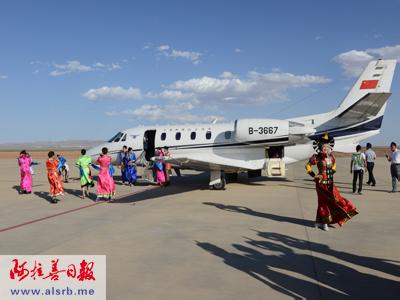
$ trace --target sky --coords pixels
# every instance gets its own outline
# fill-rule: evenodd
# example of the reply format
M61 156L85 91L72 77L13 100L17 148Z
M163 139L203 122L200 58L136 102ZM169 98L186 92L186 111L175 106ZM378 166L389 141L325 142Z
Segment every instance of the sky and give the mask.
M375 58L400 59L400 1L258 1L252 0L148 1L22 1L0 0L0 143L15 143L69 140L107 140L120 130L141 125L152 125L194 123L224 122L242 118L286 118L329 111L337 107L365 65ZM384 119L381 134L371 139L374 144L386 145L392 141L400 142L398 114L400 110L400 77L398 69L392 85L392 93Z

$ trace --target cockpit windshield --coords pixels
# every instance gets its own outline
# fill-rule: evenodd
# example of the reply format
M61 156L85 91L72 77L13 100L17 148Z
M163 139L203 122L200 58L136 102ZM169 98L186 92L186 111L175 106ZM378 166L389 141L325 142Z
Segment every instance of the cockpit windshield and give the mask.
M119 142L122 137L124 134L125 133L119 132L115 135L108 141L109 143L114 142Z

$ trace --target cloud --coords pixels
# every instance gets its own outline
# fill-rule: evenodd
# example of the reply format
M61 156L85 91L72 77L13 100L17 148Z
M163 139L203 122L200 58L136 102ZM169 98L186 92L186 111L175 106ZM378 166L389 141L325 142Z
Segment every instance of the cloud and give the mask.
M167 51L171 48L170 47L169 45L161 45L157 47L157 51L162 52Z
M333 60L340 64L346 75L350 77L354 77L358 76L369 62L375 58L364 51L353 50L337 55Z
M154 45L153 43L147 43L143 46L143 50L147 50L152 48Z
M140 107L135 109L122 111L122 114L133 116L140 119L155 121L164 121L172 123L182 123L205 122L210 122L216 119L220 120L224 120L224 118L220 116L203 115L199 115L186 112L191 110L181 106L169 105L159 106L161 105L144 105Z
M167 57L178 58L180 58L185 59L190 61L194 64L196 65L200 63L200 61L202 54L203 53L191 51L186 51L178 50L173 48L168 45L161 45L156 48L156 50L159 55L163 55Z
M163 87L162 91L153 91L141 92L139 88L130 87L126 89L121 87L104 87L87 91L83 96L91 100L103 98L114 99L139 99L151 101L161 101L161 104L145 104L140 107L116 112L112 111L105 114L109 116L127 115L146 120L158 121L162 120L175 123L211 121L216 118L220 120L225 119L216 111L224 111L226 104L263 104L274 101L284 101L288 99L289 90L309 87L331 82L331 80L322 76L308 75L298 75L280 72L269 73L249 72L243 78L230 72L225 71L218 77L205 76L186 80L179 80Z
M236 53L240 53L243 51L239 48L235 48L234 51Z
M72 60L62 64L52 64L52 65L55 69L48 74L51 76L60 76L73 73L81 73L97 71L110 71L118 69L121 69L121 65L117 63L106 64L99 62L97 62L92 65L85 65L80 63L80 61L76 60ZM35 62L32 63L35 64Z
M59 76L72 73L76 73L89 72L94 71L96 67L93 67L81 64L79 61L75 60L71 61L68 61L64 64L54 64L54 67L57 69L50 72L49 75L54 76Z
M393 59L397 59L395 60L400 61L400 45L395 45L397 46L388 46L380 48L368 49L366 51L367 53L375 55L376 58Z
M140 90L140 89L134 87L130 87L126 89L119 86L113 87L103 86L103 87L95 89L91 89L84 93L83 96L91 100L105 99L120 99L125 100L130 99L135 100L139 100L143 98L143 96Z
M334 61L338 63L342 68L347 76L351 77L355 77L359 76L368 63L373 60L380 58L385 59L395 59L400 62L400 44L395 46L390 46L379 48L371 48L364 50L353 50L346 52L340 54L334 57Z
M105 115L108 116L115 116L119 114L118 112L114 111L109 111L105 112Z
M227 71L226 71L222 73L221 73L219 77L227 79L234 78L237 76L232 73Z
M8 76L6 75L0 75L0 79L3 80L8 79Z
M204 103L208 102L222 104L227 102L234 103L245 104L249 103L258 104L279 100L287 100L289 89L308 87L312 85L329 83L331 80L322 76L304 75L296 75L289 73L259 73L251 70L244 79L228 75L232 74L224 73L223 78L217 78L205 76L199 78L195 78L183 81L182 80L172 83L168 88L171 90L180 91L189 95L199 103Z

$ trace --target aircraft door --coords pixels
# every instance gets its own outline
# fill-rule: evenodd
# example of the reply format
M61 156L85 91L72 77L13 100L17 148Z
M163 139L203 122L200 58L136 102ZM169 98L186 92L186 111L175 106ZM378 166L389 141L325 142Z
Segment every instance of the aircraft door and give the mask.
M145 152L145 157L148 162L154 155L155 153L155 140L156 130L148 130L144 133L143 142L143 148Z
M281 178L286 176L286 169L285 164L283 159L284 157L284 147L282 146L278 146L276 147L270 147L265 149L265 158L266 156L265 162L266 162L264 170L263 175L269 177L281 177Z

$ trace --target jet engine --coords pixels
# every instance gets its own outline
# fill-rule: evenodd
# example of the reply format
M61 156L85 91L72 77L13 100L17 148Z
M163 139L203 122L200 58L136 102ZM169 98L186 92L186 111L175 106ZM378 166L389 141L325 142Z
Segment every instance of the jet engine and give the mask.
M307 137L315 132L315 129L307 127L303 124L286 120L270 119L240 119L235 121L235 137L237 141L245 143L261 145L265 144L267 145L271 144L276 145L286 145L305 142L308 141Z

